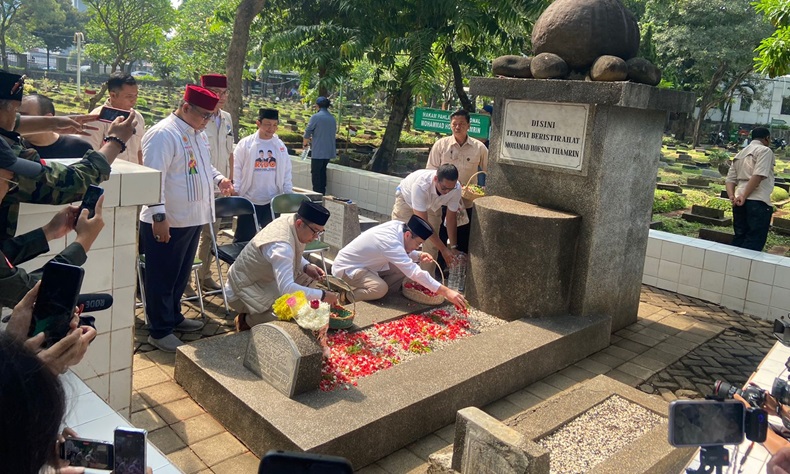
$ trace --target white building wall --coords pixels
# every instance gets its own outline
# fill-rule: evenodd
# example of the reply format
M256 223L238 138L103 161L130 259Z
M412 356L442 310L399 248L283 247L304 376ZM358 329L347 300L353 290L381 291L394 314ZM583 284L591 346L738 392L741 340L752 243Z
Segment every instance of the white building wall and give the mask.
M769 124L773 119L775 124L780 120L785 121L790 126L790 114L781 114L782 101L786 97L790 98L790 75L772 79L768 78L764 78L764 88L760 98L753 101L748 111L741 111L741 97L736 95L732 108L731 120L733 124ZM718 108L709 112L707 118L715 122L722 121L727 118L722 116L721 112ZM770 104L765 100L770 98Z

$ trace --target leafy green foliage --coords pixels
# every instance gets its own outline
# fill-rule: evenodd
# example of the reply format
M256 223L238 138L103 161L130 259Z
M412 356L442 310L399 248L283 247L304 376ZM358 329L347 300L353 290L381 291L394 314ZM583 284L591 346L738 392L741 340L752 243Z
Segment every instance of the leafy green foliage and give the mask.
M729 199L717 198L712 198L703 204L707 207L718 209L727 212L732 212L732 204Z
M786 200L790 198L790 194L782 188L778 187L774 187L770 197L772 202L778 202Z
M660 190L656 190L654 194L653 211L652 209L653 214L660 214L684 209L689 206L683 196L675 192Z
M763 15L767 21L777 29L768 37L763 39L757 49L758 54L755 60L755 70L771 77L776 77L790 73L790 5L787 1L779 0L759 0L754 3L755 10Z

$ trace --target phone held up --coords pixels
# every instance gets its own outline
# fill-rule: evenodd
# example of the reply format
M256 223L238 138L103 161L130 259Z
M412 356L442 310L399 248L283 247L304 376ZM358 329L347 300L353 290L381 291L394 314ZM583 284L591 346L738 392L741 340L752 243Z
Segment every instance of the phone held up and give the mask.
M293 452L277 450L271 450L265 454L261 461L259 468L258 474L312 474L316 473L327 474L353 474L353 468L350 462L342 457L302 452Z
M60 458L69 462L69 466L94 468L92 469L112 470L114 466L114 447L112 443L74 437L76 438L67 438L64 442L60 444Z
M84 275L84 271L81 267L50 261L44 267L43 276L34 308L28 336L32 337L43 332L45 336L44 347L49 347L65 337L69 330L70 323L78 298Z
M95 215L95 209L99 199L104 194L104 189L95 185L90 185L88 189L85 193L79 210L75 219L75 227L83 209L87 209L89 212L88 218L93 218Z
M118 427L114 432L114 442L115 452L114 467L113 474L137 474L145 472L147 464L146 455L146 444L147 430L127 427Z
M761 442L765 441L768 426L767 415L763 409L749 408L738 400L677 400L670 403L669 408L669 443L675 447L698 446L720 446L738 444L742 443L745 435L751 441Z
M106 106L101 109L98 120L104 122L108 123L112 123L117 117L121 117L125 120L128 118L132 111L126 110L118 109Z

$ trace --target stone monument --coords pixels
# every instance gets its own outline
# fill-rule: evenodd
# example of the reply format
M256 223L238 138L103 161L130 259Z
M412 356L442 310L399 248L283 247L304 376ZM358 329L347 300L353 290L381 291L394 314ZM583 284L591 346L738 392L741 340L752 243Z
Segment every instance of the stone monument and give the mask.
M661 139L667 111L692 111L694 94L665 90L629 82L598 82L497 78L471 78L471 94L495 97L488 176L487 194L521 203L582 216L570 286L570 313L577 315L601 314L612 317L612 332L636 321L657 169ZM492 221L506 222L511 211L488 211L490 197L477 199L470 243L470 266L466 285L469 302L481 310L494 313L495 302L523 292L535 292L551 281L553 269L528 265L538 248L530 242L541 237L522 227L498 226L499 239L485 239L482 230L490 227ZM486 273L482 255L498 255L513 251L513 242L521 248L521 255L508 261L509 275Z

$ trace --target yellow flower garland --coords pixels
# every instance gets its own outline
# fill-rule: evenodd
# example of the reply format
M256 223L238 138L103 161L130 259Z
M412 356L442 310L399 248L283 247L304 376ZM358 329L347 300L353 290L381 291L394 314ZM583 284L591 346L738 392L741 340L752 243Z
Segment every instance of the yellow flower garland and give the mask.
M273 305L273 311L279 320L287 321L294 318L302 306L308 303L305 295L303 291L297 291L291 294L287 294L283 295L276 300Z

